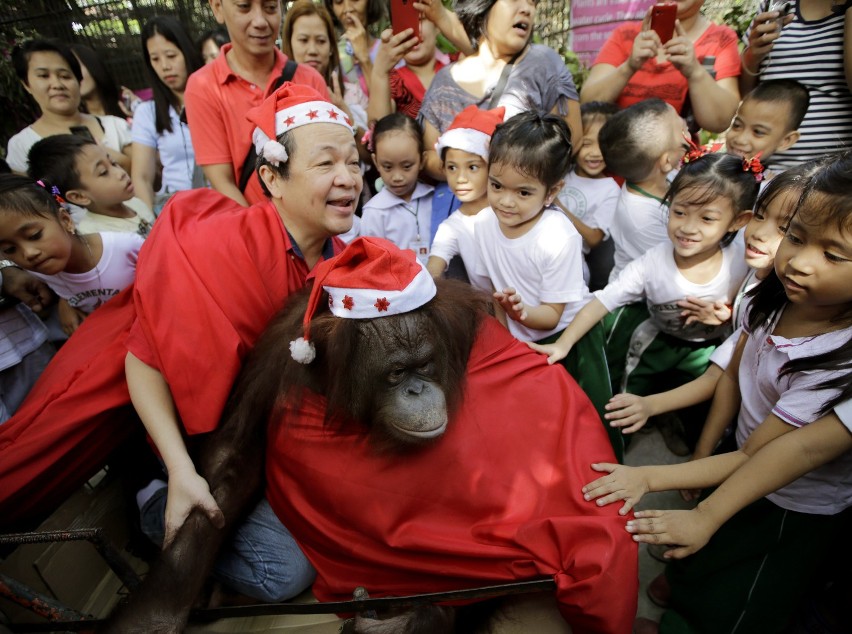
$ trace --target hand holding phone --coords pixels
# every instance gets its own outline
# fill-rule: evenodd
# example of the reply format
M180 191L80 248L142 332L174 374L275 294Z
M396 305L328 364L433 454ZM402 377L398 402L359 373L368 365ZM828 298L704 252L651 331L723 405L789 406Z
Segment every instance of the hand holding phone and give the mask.
M653 6L651 10L650 28L656 32L659 37L662 44L666 43L673 37L675 28L675 23L677 12L677 3L660 3Z
M391 16L392 30L394 34L399 33L407 29L413 29L415 38L419 41L422 41L420 26L421 14L413 6L414 0L391 0Z

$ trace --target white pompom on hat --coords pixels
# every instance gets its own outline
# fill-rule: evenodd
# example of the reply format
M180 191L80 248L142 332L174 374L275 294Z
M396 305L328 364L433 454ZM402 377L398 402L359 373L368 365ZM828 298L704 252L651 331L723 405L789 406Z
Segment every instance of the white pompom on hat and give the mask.
M504 121L505 113L505 107L501 106L491 110L483 110L471 105L460 112L447 129L439 138L435 146L436 151L440 157L445 149L456 149L480 156L487 163L491 137L497 126Z
M247 119L256 125L252 138L257 153L276 167L289 159L285 149L277 140L278 135L295 128L314 123L331 123L345 126L348 130L353 131L352 123L347 114L309 86L285 82L280 88L266 98L262 104L250 110L247 114Z
M313 273L314 281L303 321L303 336L290 343L291 355L298 362L307 364L314 360L315 352L310 336L310 323L315 313L323 290L328 293L328 302L331 313L340 318L367 319L407 313L428 303L437 294L433 278L417 259L413 251L400 249L390 241L374 237L361 237L354 240L338 255L317 265Z

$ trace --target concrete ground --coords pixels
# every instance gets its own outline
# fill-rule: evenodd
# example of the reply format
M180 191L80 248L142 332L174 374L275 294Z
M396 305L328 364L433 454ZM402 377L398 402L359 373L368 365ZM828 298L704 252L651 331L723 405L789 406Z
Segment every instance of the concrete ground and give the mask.
M688 459L676 456L668 450L659 431L655 427L647 426L634 435L625 457L626 464L634 466L653 464L672 464L682 462ZM640 544L639 558L640 587L637 617L644 617L658 621L663 610L651 602L646 593L647 586L656 576L663 572L664 564L649 556L646 544ZM677 491L647 494L642 500L636 509L689 509L695 504L685 502Z

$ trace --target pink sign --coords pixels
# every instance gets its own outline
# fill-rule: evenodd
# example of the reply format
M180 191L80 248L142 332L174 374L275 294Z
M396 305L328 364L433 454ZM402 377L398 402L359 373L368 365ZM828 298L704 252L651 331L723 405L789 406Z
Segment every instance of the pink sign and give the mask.
M599 51L608 38L612 30L625 21L641 20L649 7L654 4L656 0L573 0L571 8L571 48L580 58L583 63L590 66Z

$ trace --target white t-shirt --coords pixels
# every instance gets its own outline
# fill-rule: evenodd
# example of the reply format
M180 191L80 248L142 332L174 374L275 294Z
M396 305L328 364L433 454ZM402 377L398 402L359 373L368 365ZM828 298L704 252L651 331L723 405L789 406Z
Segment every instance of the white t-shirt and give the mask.
M110 299L134 281L138 254L144 241L142 237L134 233L104 232L100 234L103 242L103 253L96 267L90 271L83 273L71 273L61 272L55 275L44 275L35 272L31 273L45 282L62 298L67 300L71 306L89 313Z
M572 170L566 177L558 198L577 219L592 228L602 230L605 234L604 239L609 238L611 228L621 192L617 183L611 177L597 178L589 178L580 176ZM583 252L588 254L591 248L583 241Z
M551 207L544 210L538 222L523 236L511 239L502 234L497 217L490 206L475 215L475 236L477 259L474 270L478 276L489 279L493 289L515 288L520 294L524 303L533 306L549 303L564 303L565 307L558 324L551 330L531 329L512 319L508 319L509 331L520 341L536 341L563 330L591 297L582 276L582 238L567 217L560 211Z
M836 414L846 428L852 433L852 400L847 400L837 405L834 410Z
M360 235L365 236L373 236L387 239L402 249L412 249L424 265L428 260L431 229L432 199L434 191L433 186L418 182L409 202L393 194L386 187L364 205L361 222Z
M28 154L32 146L43 138L29 126L28 126L9 139L6 160L12 170L21 173L26 173L28 166ZM132 143L132 138L129 126L125 120L111 115L97 116L105 135L99 143L108 148L120 152L128 145Z
M727 305L732 302L747 272L742 246L736 239L732 244L722 249L723 258L719 271L712 280L704 284L698 284L688 281L677 268L671 243L660 244L627 265L620 275L605 288L594 294L610 312L621 306L646 299L652 322L663 332L688 341L704 341L726 336L730 331L730 325L710 326L696 322L687 327L677 302L691 296L710 301L724 301Z
M661 243L670 243L667 232L667 221L668 209L657 200L629 192L625 183L622 189L610 230L614 245L614 267L610 273L609 282L613 281L627 264Z
M475 270L477 259L476 245L474 236L476 215L466 215L457 210L444 220L437 229L431 248L431 255L441 258L448 264L454 256L459 255L462 259L470 283L474 286L488 291L492 290L491 283L487 278L477 275Z
M137 233L145 239L149 234L155 219L153 212L142 200L134 197L124 203L136 213L136 217L126 218L113 217L90 212L87 209L76 224L81 233L118 232L126 232Z
M837 349L852 338L852 327L815 336L789 339L771 334L781 312L771 324L751 334L745 346L739 370L739 380L742 399L736 434L738 446L742 446L750 434L771 413L794 427L801 427L817 420L823 404L838 394L838 389L812 389L817 385L829 379L850 373L834 370L818 370L780 375L781 367L789 361L817 355ZM852 505L852 452L848 452L835 460L801 477L790 484L767 496L770 501L783 508L794 511L820 515L834 515Z

